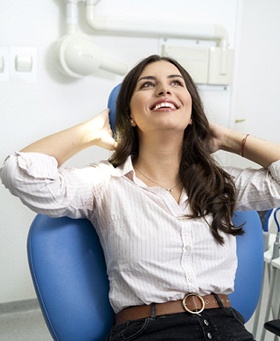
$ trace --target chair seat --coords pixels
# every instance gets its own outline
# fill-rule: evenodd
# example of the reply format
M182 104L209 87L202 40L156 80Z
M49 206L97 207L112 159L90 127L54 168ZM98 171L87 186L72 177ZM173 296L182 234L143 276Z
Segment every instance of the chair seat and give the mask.
M272 320L265 323L264 325L265 329L266 329L271 332L278 336L280 336L280 320L278 319L274 320Z

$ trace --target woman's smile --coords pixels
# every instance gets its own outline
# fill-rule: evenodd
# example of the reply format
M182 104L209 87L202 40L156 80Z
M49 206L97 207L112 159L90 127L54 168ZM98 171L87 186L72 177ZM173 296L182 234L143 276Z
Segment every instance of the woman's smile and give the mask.
M162 101L162 100L155 103L151 106L151 110L156 111L164 111L169 110L167 111L173 110L177 110L178 108L177 104L172 101L166 100Z

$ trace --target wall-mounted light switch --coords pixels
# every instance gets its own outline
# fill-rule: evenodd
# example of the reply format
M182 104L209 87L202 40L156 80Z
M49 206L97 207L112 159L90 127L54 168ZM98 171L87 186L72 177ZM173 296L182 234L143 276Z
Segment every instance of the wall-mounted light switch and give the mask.
M32 56L30 55L17 55L15 58L15 67L16 71L21 72L31 72L32 70Z
M23 82L36 82L38 74L38 53L37 48L33 47L10 46L10 71L9 73L10 77L10 81Z
M0 46L0 82L8 82L9 80L9 50L8 46Z
M3 73L4 71L5 63L4 62L4 58L1 54L0 56L0 73Z

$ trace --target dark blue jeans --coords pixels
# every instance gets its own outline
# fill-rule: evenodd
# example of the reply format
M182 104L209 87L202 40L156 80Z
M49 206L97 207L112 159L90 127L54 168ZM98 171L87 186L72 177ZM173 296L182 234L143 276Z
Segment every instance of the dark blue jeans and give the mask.
M202 341L206 340L219 341L245 341L254 340L252 334L247 331L244 326L244 320L241 314L231 308L220 308L216 309L209 309L205 310L199 315L195 315L188 313L181 313L147 318L134 321L128 321L114 326L106 341L126 341L130 340L145 341L193 341Z

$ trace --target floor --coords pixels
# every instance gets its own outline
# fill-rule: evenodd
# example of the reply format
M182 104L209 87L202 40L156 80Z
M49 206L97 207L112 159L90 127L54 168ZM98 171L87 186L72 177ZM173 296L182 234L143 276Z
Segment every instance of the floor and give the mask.
M38 309L36 310L31 310L24 312L15 313L11 313L0 316L0 340L3 341L51 341L52 339L46 327L41 314Z
M46 326L37 302L36 300L28 300L30 301L25 301L8 304L2 304L0 310L0 341L52 341L52 338L49 333Z

